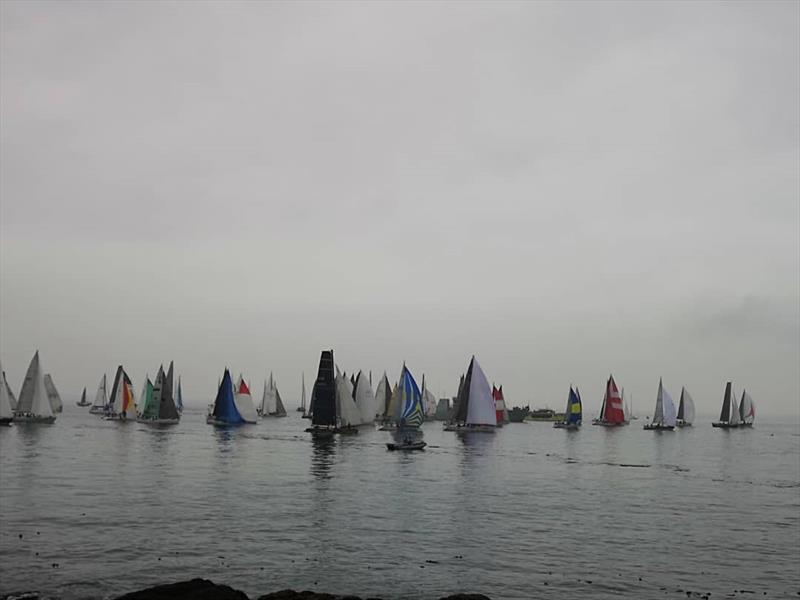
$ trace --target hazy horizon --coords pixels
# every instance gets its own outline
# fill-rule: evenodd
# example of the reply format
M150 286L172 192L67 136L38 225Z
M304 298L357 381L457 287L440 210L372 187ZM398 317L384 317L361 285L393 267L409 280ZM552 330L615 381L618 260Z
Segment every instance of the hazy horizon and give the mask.
M598 408L609 372L634 398L637 415L651 414L660 376L676 401L684 384L704 415L718 411L727 380L753 396L758 414L800 416L800 4L791 2L721 3L260 3L16 2L0 2L0 361L16 394L36 348L66 403L124 364L139 392L143 376L174 359L189 403L211 403L225 365L245 374L259 399L264 378L274 372L287 406L299 402L301 371L310 393L321 349L333 348L340 368L396 378L403 362L439 396L452 396L473 353L491 381L503 385L508 405L563 407L570 384L579 385L587 411Z

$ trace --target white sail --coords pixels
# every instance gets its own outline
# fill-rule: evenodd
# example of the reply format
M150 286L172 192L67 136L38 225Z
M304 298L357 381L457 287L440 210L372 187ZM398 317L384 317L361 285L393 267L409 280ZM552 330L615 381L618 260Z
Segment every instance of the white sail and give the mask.
M234 399L234 403L239 413L246 423L257 423L258 417L251 395L249 392L249 387L247 392L241 393L237 392L239 391L243 379L240 374L235 390Z
M6 390L12 409L15 410L17 409L17 400L9 384L4 371L0 371L4 380L4 383Z
M53 413L59 413L63 411L63 404L59 393L50 375L49 374L45 374L43 379L48 397Z
M466 422L469 425L497 425L496 413L494 400L489 383L477 360L473 357L472 371L468 396L468 406Z
M13 418L13 409L8 391L7 383L5 378L5 374L0 366L0 377L2 377L2 381L0 381L0 419L9 419Z
M381 378L375 391L376 405L376 413L384 417L391 416L383 414L386 410L385 399L387 395L387 389L388 381L384 372L384 377Z
M266 416L275 412L276 412L276 390L273 383L272 375L270 375L270 380L265 381L261 404L261 410L262 416Z
M301 405L300 407L305 415L306 412L306 391L304 377L304 372L302 372L301 377Z
M367 376L363 372L359 372L356 382L355 393L355 402L360 414L362 424L368 424L373 422L376 414L376 401Z
M107 381L105 373L100 380L93 404L92 403L92 408L97 408L101 409L105 407L108 403L107 390Z
M746 424L752 424L754 421L755 413L753 400L745 390L743 394L740 406L740 414L742 418L742 422Z
M399 422L399 412L402 405L400 399L401 391L396 383L392 390L386 416L387 420L394 422Z
M671 396L667 390L662 388L663 389L662 400L662 424L667 427L675 427L677 420L677 412L675 404Z
M741 424L741 420L739 408L737 404L736 397L732 387L731 385L730 411L729 425L737 425Z
M50 403L44 381L44 376L37 350L29 366L20 396L20 400L18 404L18 413L29 414L38 417L50 417L54 415Z
M438 402L435 396L428 389L426 380L423 374L422 391L421 390L423 410L426 419L433 419L434 415L435 415Z
M349 379L338 372L335 378L337 414L341 426L356 426L361 424L361 414L352 396L352 385Z
M688 391L684 388L682 393L683 399L683 421L687 424L691 425L695 418L695 406L693 400Z

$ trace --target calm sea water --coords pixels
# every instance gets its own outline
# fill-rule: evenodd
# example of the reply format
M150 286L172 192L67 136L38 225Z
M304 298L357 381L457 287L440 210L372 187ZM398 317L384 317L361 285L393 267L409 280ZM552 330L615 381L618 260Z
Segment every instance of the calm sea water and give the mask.
M201 576L239 588L252 596L288 587L394 598L435 598L454 591L482 592L494 598L629 598L686 597L686 591L712 593L711 599L747 589L762 597L797 597L800 590L800 428L797 423L760 420L752 430L718 431L705 422L675 433L644 432L641 420L618 430L587 426L577 433L553 429L549 423L512 424L495 434L460 435L442 432L440 423L425 423L424 436L430 447L423 453L389 453L384 446L390 434L371 430L326 442L312 441L298 413L231 430L206 426L202 410L188 410L179 426L161 429L103 421L72 405L53 426L20 425L0 431L0 593L34 589L56 598L105 598L153 584Z

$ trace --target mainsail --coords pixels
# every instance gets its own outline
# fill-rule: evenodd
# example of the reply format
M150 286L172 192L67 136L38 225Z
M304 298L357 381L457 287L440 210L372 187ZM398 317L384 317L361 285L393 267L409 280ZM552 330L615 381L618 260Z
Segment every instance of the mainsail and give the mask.
M105 373L99 382L94 401L90 410L90 412L103 412L108 404L107 389L107 379Z
M352 381L344 374L338 372L335 379L336 387L336 410L338 417L338 425L341 427L356 426L362 423L362 419L361 414L353 398L353 388Z
M437 400L435 396L427 387L425 375L423 373L422 386L422 401L425 419L433 420L434 418L437 406Z
M48 397L53 413L61 413L63 410L63 404L59 393L54 383L50 374L45 374L43 378Z
M173 387L172 383L173 371L173 366L171 361L167 376L164 375L163 369L159 368L159 373L156 379L156 383L154 389L159 387L159 377L161 380L161 391L158 405L159 409L158 416L158 421L175 421L179 420L180 416L176 407L172 393Z
M182 415L183 409L182 389L181 382L181 378L179 375L178 380L177 391L175 401L176 408L178 413Z
M159 418L159 406L154 399L154 385L148 376L146 378L140 399L141 418L152 420Z
M113 416L118 414L121 418L136 418L135 398L131 381L127 374L124 370L122 365L119 365L116 373L108 403L106 413Z
M321 351L317 377L312 393L311 405L312 419L312 425L334 427L337 419L336 406L336 389L334 377L334 358L332 350Z
M655 413L652 421L653 425L664 427L674 427L676 424L676 411L674 402L671 396L663 386L662 380L660 378L657 396Z
M4 381L4 385L6 389L6 392L8 396L10 404L13 410L16 410L17 406L17 400L9 384L4 371L2 371L2 376Z
M601 421L610 424L620 424L624 423L625 417L622 405L622 401L620 393L612 375L607 381L606 392L604 399L603 410L601 414Z

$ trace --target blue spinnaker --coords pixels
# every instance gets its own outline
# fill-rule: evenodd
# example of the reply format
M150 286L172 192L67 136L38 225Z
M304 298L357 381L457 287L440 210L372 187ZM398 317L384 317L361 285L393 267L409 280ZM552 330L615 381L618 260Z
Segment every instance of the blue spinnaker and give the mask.
M230 373L226 367L215 401L214 406L213 415L218 422L233 424L245 423L245 419L241 415L236 407L234 400L233 384L231 378Z

